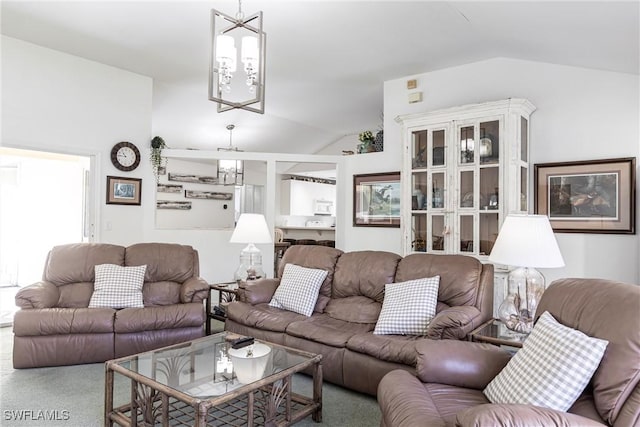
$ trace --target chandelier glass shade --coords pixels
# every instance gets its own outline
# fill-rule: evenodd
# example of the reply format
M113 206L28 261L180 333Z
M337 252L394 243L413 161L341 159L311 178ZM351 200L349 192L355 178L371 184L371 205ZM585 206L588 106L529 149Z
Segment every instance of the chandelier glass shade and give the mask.
M234 159L217 159L217 170L218 184L225 185L243 185L244 170L243 169L243 161ZM218 151L235 152L239 152L242 151L232 145L232 132L236 125L231 124L226 127L229 132L229 146L225 148L218 148Z
M209 78L209 100L217 103L217 111L221 112L236 109L242 109L262 114L264 113L264 98L266 35L262 28L262 11L245 18L239 1L239 9L234 18L215 9L211 9L211 48ZM242 70L238 71L240 63Z

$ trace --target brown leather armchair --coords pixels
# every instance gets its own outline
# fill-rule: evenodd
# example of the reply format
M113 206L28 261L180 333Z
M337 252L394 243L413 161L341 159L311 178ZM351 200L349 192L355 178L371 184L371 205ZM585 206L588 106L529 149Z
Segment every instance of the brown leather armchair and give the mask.
M16 295L16 305L21 308L14 316L13 368L24 368L100 362L204 336L205 316L202 300L207 297L208 285L199 275L199 260L197 251L186 245L158 243L143 243L126 247L102 243L85 243L56 246L49 252L41 281L21 289ZM94 285L94 267L98 264L114 264L122 266L147 265L142 292L144 307L119 309L107 308L88 308Z
M609 341L605 354L589 385L569 410L565 412L529 405L503 404L491 404L482 391L510 360L510 353L498 347L486 344L457 341L425 341L416 346L418 357L416 375L400 370L390 372L380 382L377 396L382 414L381 427L426 426L601 426L632 427L640 424L640 286L595 279L563 279L553 283L543 295L538 310L538 314L548 311L562 324L581 331L588 335Z

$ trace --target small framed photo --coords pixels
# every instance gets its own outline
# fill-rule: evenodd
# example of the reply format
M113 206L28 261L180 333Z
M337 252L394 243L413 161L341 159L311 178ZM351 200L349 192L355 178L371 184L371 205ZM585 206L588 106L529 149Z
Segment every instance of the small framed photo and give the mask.
M107 176L107 191L106 202L107 204L130 205L141 205L141 183L142 179L134 178Z
M534 204L536 213L547 215L554 231L568 233L590 233L635 234L635 157L610 159L540 164L534 164Z
M354 175L353 202L353 226L381 227L400 227L400 172L391 172L389 173L380 173L372 174Z

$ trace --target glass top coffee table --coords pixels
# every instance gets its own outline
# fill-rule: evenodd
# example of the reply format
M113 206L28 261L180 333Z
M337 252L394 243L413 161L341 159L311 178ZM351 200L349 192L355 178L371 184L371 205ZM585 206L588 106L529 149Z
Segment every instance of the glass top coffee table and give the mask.
M322 375L321 362L322 356L258 340L254 346L241 349L242 357L233 359L229 352L231 345L230 341L241 336L231 333L223 332L191 341L135 355L108 361L105 365L105 425L140 426L245 426L263 425L276 426L288 426L310 415L315 422L322 422ZM130 379L131 384L129 403L114 408L114 377L116 373ZM304 396L293 391L292 375L304 370L313 374L313 396ZM259 350L264 353L265 345L271 350L265 355L252 360L246 357L247 351ZM232 355L237 356L239 352L231 350Z

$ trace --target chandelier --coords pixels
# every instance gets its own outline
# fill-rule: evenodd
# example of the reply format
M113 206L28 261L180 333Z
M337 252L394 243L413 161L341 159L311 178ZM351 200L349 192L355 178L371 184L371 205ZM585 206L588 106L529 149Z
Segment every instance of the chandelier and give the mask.
M219 184L226 185L243 185L243 160L236 160L218 159L217 166L218 171L217 174ZM226 126L226 129L229 130L229 146L225 148L218 148L218 151L235 152L239 152L242 151L232 145L232 132L236 125L231 124Z
M211 9L211 47L209 77L209 100L217 103L217 111L222 112L234 109L242 109L262 114L264 113L265 55L266 41L266 35L262 29L262 11L258 12L245 19L240 0L238 10L234 18L215 9ZM243 65L243 72L238 73L237 69L240 61ZM237 46L241 47L239 56Z

